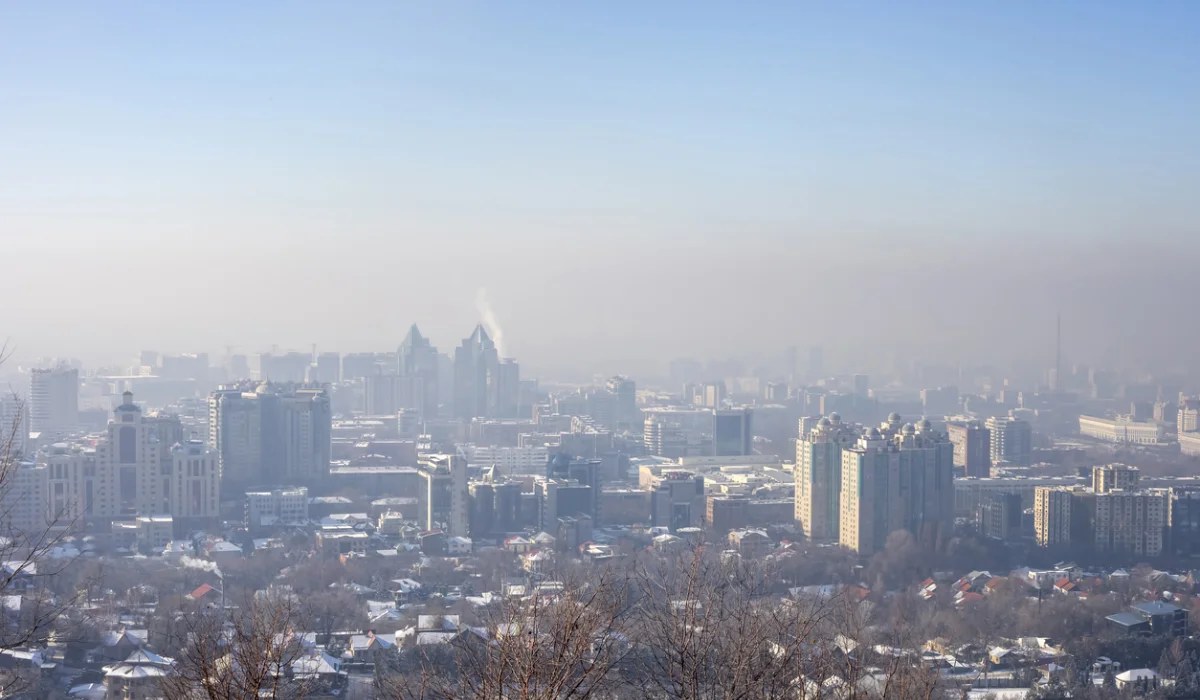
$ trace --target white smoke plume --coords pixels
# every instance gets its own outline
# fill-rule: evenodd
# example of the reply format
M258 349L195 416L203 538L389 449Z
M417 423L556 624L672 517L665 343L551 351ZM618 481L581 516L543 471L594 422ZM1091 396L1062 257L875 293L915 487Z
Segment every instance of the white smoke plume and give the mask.
M204 559L200 559L185 555L180 558L180 565L187 568L192 568L207 571L214 573L219 578L223 579L223 574L215 563Z
M503 330L492 307L489 296L485 288L479 287L476 296L476 306L482 322L496 347L499 356L506 357L503 339Z

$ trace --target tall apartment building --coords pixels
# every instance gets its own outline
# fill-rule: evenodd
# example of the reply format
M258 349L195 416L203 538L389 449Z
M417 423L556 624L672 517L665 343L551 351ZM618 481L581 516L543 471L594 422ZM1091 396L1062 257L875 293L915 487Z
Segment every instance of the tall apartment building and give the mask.
M465 459L459 456L441 455L430 455L418 464L417 473L420 489L418 499L419 521L426 530L442 528L448 537L469 537L469 498L467 465Z
M251 486L266 484L290 483L311 484L328 477L332 445L332 415L328 393L320 386L250 382L219 389L209 397L209 446L217 450L221 483L231 493L241 493Z
M713 456L744 456L753 454L752 415L752 410L748 408L738 408L740 409L714 410L712 414Z
M426 420L436 418L439 410L438 355L437 350L420 332L414 323L397 350L398 373L401 378L400 387L400 406L417 410L420 416Z
M30 461L19 460L7 467L5 488L0 491L0 536L15 542L39 541L54 521L48 509L47 482L47 467Z
M28 398L29 428L30 432L50 434L68 432L79 428L79 379L78 370L62 366L49 369L32 369L30 377L30 390Z
M1170 505L1170 489L1146 489L1138 491L1126 491L1118 490L1095 494L1094 544L1097 551L1131 554L1141 556L1154 557L1162 554L1164 533L1168 523L1168 512Z
M46 447L38 456L38 462L46 467L48 510L49 520L67 523L77 522L91 513L88 507L95 477L96 465L94 457L86 459L82 450L61 443ZM86 473L90 470L90 478Z
M217 451L196 440L173 445L169 451L172 464L168 477L169 511L179 535L193 529L202 529L215 525L219 516L220 481Z
M842 467L842 449L856 442L861 430L859 426L843 423L840 416L836 413L818 420L816 426L797 440L795 467L795 518L805 536L816 542L838 542L840 534Z
M1133 490L1138 488L1140 471L1137 467L1133 467L1122 464L1111 464L1102 466L1095 466L1092 470L1092 488L1095 493L1100 494L1115 490Z
M28 452L29 429L28 411L24 400L16 394L10 391L2 391L0 395L0 465L9 459L16 459L19 455L24 455Z
M1036 540L1039 545L1044 547L1070 544L1072 531L1072 489L1064 487L1036 487L1035 492L1034 518Z
M1193 398L1189 399L1183 399L1180 403L1176 416L1177 432L1180 434L1200 431L1200 400Z
M1032 464L1032 427L1026 420L1009 417L994 417L986 420L985 427L990 431L991 451L991 463L996 464L1002 462L1019 466L1028 466Z
M94 513L100 517L165 515L168 511L168 490L163 484L161 451L171 447L160 443L155 425L144 421L141 409L133 401L132 392L123 393L122 403L114 409L114 415L108 426L106 438L96 446L97 471L109 498L97 501L105 506L105 512Z
M979 532L985 537L990 537L1007 541L1015 541L1020 539L1023 513L1021 495L1014 493L999 493L990 495L987 501L981 504L977 510L976 523Z
M953 523L954 505L953 469L953 447L944 434L935 431L926 419L916 425L901 425L900 415L892 414L884 426L867 430L854 445L843 449L840 536L841 544L865 556L881 550L892 532L903 529L932 546L942 537L948 536Z
M976 421L966 423L952 423L947 426L948 437L954 447L954 465L964 470L964 475L970 477L990 477L992 464L991 431Z

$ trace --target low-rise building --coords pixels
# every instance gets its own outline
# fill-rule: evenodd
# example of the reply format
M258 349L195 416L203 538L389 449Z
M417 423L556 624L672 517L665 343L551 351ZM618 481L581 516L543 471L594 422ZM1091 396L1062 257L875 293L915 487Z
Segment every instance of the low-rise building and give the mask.
M1115 443L1146 444L1163 444L1166 439L1166 429L1163 424L1155 421L1142 422L1134 421L1130 416L1119 416L1113 419L1082 415L1079 419L1080 435L1098 440Z

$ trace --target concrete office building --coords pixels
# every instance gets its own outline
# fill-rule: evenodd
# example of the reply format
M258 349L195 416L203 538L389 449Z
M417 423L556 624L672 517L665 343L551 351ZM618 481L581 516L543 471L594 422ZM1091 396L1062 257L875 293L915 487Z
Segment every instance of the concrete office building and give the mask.
M795 519L800 526L803 535L815 542L838 542L840 535L842 468L842 450L856 442L861 432L861 426L843 423L840 416L835 413L828 417L820 418L814 426L797 440L794 474L795 490Z
M1032 427L1026 420L1009 417L994 417L986 420L985 427L990 431L991 449L991 461L993 465L1004 463L1019 466L1028 466L1032 464Z
M989 429L980 425L976 420L968 423L950 423L947 427L948 438L954 446L954 464L963 470L965 477L990 477L992 462L991 433Z
M78 370L62 366L49 369L32 369L30 376L30 390L28 398L29 432L47 435L68 433L79 428L79 375Z
M713 456L744 456L753 454L752 415L752 410L748 408L715 410L712 414L712 452Z

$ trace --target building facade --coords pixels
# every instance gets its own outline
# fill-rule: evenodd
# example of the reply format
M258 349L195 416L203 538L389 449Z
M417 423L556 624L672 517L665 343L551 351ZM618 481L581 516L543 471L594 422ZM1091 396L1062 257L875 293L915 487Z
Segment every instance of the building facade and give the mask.
M79 375L78 370L61 366L56 368L31 370L28 403L29 430L34 433L59 434L70 432L79 428Z
M1111 419L1091 416L1079 416L1080 435L1105 442L1154 445L1163 443L1166 438L1166 429L1164 425L1155 421L1137 422L1126 416Z
M1032 464L1032 427L1026 420L1009 417L993 417L986 420L985 427L990 433L991 461L993 465L1003 463L1020 466L1028 466Z
M829 417L819 419L812 429L797 440L794 474L795 486L795 518L805 536L814 542L838 542L840 535L842 471L842 449L856 443L861 428L857 426L843 423L837 413Z
M963 470L964 477L989 477L991 473L991 431L975 421L969 423L951 424L947 426L948 438L954 446L954 464Z

